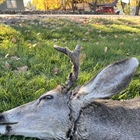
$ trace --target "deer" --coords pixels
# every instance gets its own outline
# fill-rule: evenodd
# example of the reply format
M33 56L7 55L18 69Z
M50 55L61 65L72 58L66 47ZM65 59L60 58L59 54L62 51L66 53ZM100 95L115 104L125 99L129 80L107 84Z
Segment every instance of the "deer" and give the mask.
M127 100L112 100L110 97L120 92L126 88L132 79L139 64L139 60L133 57L124 59L113 63L107 66L102 70L93 78L81 86L74 85L76 81L77 81L80 69L80 57L81 45L76 45L75 49L72 51L65 47L66 48L61 47L55 44L53 48L60 52L65 54L71 61L72 67L71 71L65 83L60 85L49 91L48 91L35 100L15 108L0 113L0 135L19 135L27 137L32 137L44 140L140 140L140 97L135 98Z

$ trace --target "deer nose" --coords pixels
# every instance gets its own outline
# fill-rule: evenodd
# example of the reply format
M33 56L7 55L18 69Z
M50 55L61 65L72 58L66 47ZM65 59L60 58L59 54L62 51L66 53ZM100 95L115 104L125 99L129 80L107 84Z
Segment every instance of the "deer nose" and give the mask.
M0 114L0 123L3 122L5 121L3 120L5 120L3 115Z
M19 123L18 122L14 122L6 121L5 117L2 115L0 115L0 125L11 125Z

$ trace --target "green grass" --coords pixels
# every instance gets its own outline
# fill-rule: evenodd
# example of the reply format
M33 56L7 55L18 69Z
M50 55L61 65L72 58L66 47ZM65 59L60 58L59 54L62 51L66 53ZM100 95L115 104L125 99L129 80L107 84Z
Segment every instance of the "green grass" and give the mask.
M22 104L26 103L35 99L45 92L51 89L60 83L64 83L69 72L70 72L71 66L67 57L54 50L53 47L54 44L65 47L66 46L71 49L74 49L77 44L82 44L81 59L81 67L79 77L77 84L81 85L97 74L104 67L109 64L115 61L130 57L137 57L140 61L140 26L139 22L140 18L132 18L128 17L126 18L105 18L101 19L93 18L86 18L82 20L75 19L55 18L48 18L32 20L21 22L11 25L0 24L0 112L7 110ZM119 94L114 96L113 99L129 99L140 95L140 68L138 68L130 85L123 91ZM0 140L36 140L34 139L21 137L9 136L0 136ZM28 71L22 72L17 72L17 67L28 66ZM53 70L56 66L58 69L58 73L54 74ZM12 59L14 55L19 59Z

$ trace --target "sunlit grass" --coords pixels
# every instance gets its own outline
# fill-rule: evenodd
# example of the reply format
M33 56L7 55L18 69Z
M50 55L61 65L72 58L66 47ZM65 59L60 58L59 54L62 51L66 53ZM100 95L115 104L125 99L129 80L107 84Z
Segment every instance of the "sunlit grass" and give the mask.
M109 64L115 61L130 57L137 57L140 61L140 29L139 18L134 19L129 18L123 19L120 18L116 19L113 18L109 19L106 18L102 19L90 18L80 19L48 18L32 20L17 23L12 25L8 25L0 24L0 112L4 111L22 104L26 103L35 99L45 92L55 87L57 84L64 83L71 68L71 66L67 57L57 52L53 49L53 45L55 44L72 49L78 44L82 45L81 57L80 61L81 63L81 67L79 77L77 83L81 85L97 74L104 67ZM139 96L140 94L140 69L139 67L132 81L126 90L122 91L119 95L114 96L113 99L127 99ZM36 139L10 136L12 137L2 136L0 138L2 140L34 140ZM19 72L18 68L23 66L28 66L28 70L23 72ZM53 73L55 68L58 69L57 73Z

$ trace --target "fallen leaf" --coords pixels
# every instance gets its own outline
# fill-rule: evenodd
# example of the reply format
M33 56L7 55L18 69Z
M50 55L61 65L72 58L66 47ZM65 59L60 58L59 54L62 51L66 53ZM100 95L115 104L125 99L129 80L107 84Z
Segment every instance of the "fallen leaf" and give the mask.
M72 33L73 31L71 28L69 32Z
M75 34L73 37L74 38L76 38Z
M83 24L87 24L89 22L85 19L83 22Z
M134 33L129 33L130 36L134 36Z
M38 32L40 33L37 33L37 37L38 36L42 33Z
M42 23L40 20L39 24L41 25Z
M138 38L133 38L134 41L138 41Z
M32 48L32 44L30 42L27 46L30 48Z
M17 39L16 41L16 38L12 38L12 42L15 43L16 43Z
M96 45L100 44L98 43L100 42L96 42Z
M56 67L53 69L53 74L56 74L54 75L58 74L59 69Z
M37 45L38 44L33 44L33 47L36 47Z
M97 33L101 33L103 31L99 30L98 29Z
M125 42L122 42L118 45L122 46L124 43Z
M85 35L89 35L90 33L88 30L85 34Z
M17 67L18 72L24 72L28 70L28 66L23 66L21 67Z
M57 29L52 29L51 32L55 32L56 30Z
M11 67L11 66L7 61L5 64L5 67L8 71Z
M108 48L106 46L104 49L105 54L108 50Z
M100 33L99 36L100 38L104 38L103 37Z
M14 60L18 60L21 59L16 56L11 56L11 58L9 59Z
M30 30L26 30L23 32L28 33L30 32Z
M6 54L4 58L7 58L9 55L10 54Z
M57 39L53 39L54 42L57 42L59 40Z
M19 27L23 27L23 24L21 23L20 22Z
M88 39L86 38L81 39L86 42Z

